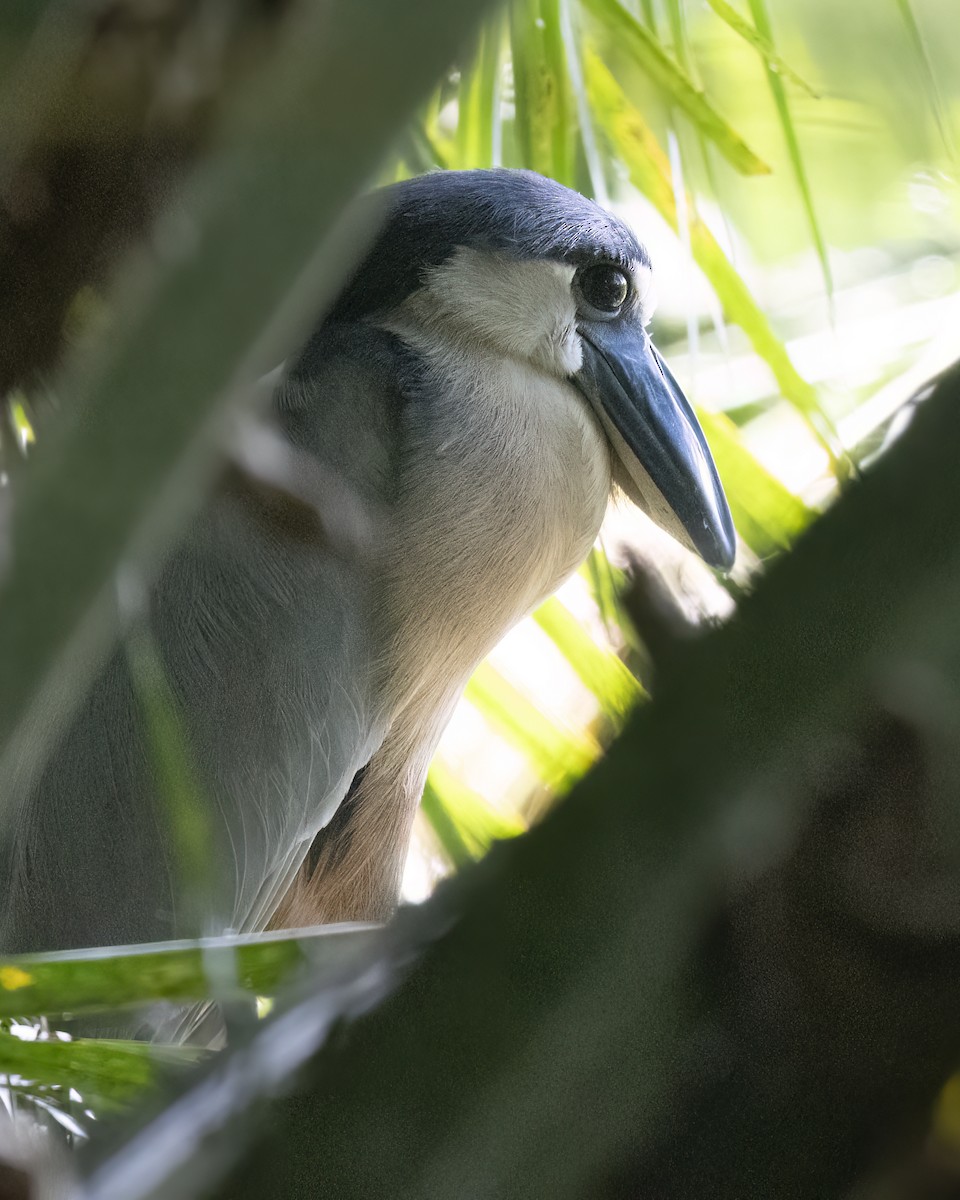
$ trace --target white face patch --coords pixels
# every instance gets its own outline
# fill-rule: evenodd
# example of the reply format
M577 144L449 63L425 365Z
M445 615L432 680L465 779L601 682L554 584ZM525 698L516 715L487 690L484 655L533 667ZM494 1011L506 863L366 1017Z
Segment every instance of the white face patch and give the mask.
M461 247L440 267L431 272L421 293L422 305L412 296L421 320L444 325L498 351L501 355L527 362L560 378L567 378L582 366L582 350L576 326L577 312L572 290L574 267L554 262L517 260L507 256Z
M652 318L657 302L652 269L649 265L636 265L631 269L630 273L634 289L639 301L641 322L645 327Z

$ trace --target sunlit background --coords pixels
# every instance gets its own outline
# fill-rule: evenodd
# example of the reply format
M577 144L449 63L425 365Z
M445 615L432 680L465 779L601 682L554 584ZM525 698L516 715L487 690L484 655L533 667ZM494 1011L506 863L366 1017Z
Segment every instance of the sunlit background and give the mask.
M732 28L736 15L718 2L624 4L698 84L770 172L742 175L630 59L630 31L613 37L609 4L541 5L526 39L543 34L542 66L566 81L566 97L543 99L540 118L556 103L580 125L579 156L519 125L511 47L531 45L505 17L486 27L477 61L452 74L428 107L397 174L442 166L528 165L531 146L543 156L542 169L593 193L632 225L650 249L656 273L655 339L702 415L742 532L734 581L740 587L836 495L839 479L867 463L900 429L895 415L916 389L960 355L960 194L957 173L960 55L955 9L948 2L751 4L755 24ZM623 711L605 692L610 679L585 672L557 617L569 614L600 655L624 656L625 639L615 611L602 612L596 562L562 587L547 609L513 630L478 673L438 748L403 887L406 900L422 900L461 857L479 854L492 838L523 831L596 756ZM689 619L723 619L735 602L709 571L624 503L611 508L598 546L616 568L638 555L665 570ZM776 373L781 351L797 373L792 396ZM551 41L548 21L558 15L561 38ZM762 46L744 35L764 30ZM527 80L526 103L538 85Z

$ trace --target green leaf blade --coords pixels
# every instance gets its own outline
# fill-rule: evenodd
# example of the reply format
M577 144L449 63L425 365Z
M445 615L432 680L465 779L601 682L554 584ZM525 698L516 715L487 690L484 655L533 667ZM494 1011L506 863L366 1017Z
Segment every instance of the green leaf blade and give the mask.
M833 279L826 242L822 232L799 140L781 75L767 63L766 73L787 148L788 154L820 265L826 291L831 304L834 290ZM759 34L772 44L772 28L764 0L747 0Z
M706 0L716 14L760 55L768 69L787 79L813 99L819 99L819 93L805 81L778 53L770 40L748 23L727 0Z
M159 1002L193 1002L272 994L305 963L334 967L365 949L377 926L327 926L312 932L304 931L233 936L128 947L57 952L0 959L0 1019L24 1014L49 1016L110 1011Z
M557 597L551 597L534 611L533 620L552 640L581 681L596 698L608 717L618 722L645 694L643 687L616 654L597 645Z
M689 224L691 254L712 286L728 319L742 328L757 355L768 364L785 399L799 413L829 457L835 476L846 479L851 468L835 430L823 411L815 388L799 374L760 306L706 224L695 214ZM602 118L602 126L615 149L624 162L635 186L646 196L675 231L679 221L668 159L649 127L595 51L587 47L584 59L585 73L592 104Z
M568 186L575 186L576 104L570 89L560 18L559 0L522 0L510 8L510 37L514 81L517 141L523 165L551 177Z
M610 36L628 47L638 63L668 101L683 111L697 130L714 143L731 165L743 175L770 174L770 168L729 124L683 70L668 56L654 35L638 21L616 0L583 0Z
M708 441L727 495L738 534L762 561L787 549L812 520L815 513L760 464L745 444L739 430L725 414L698 409L697 414Z

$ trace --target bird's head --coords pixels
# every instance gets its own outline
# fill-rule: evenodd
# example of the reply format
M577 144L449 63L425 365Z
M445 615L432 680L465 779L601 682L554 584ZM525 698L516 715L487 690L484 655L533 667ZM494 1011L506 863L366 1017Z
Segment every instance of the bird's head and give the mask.
M353 319L381 314L413 300L423 315L501 353L571 382L594 411L611 445L614 480L652 520L715 567L728 570L735 557L735 534L730 512L708 446L692 408L652 343L647 327L652 311L652 268L646 250L625 223L583 196L528 170L439 172L405 181L376 194L386 211L376 243L339 299L333 316Z

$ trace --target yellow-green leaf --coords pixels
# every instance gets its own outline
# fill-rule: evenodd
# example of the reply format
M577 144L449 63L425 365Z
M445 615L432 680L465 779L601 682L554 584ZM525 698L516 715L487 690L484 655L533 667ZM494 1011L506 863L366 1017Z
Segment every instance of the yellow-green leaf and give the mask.
M510 29L515 96L516 134L523 165L549 176L568 186L575 185L576 107L570 90L559 11L559 0L519 0L510 8Z
M473 168L494 166L496 158L495 136L499 126L499 78L501 67L502 31L500 14L481 28L475 53L471 55L461 71L458 98L458 116L456 142L458 166Z
M481 857L495 840L516 836L525 831L522 823L503 816L445 766L440 760L435 760L431 766L421 805L423 813L444 851L455 866L460 867Z
M729 124L683 70L669 57L655 37L616 0L583 0L586 5L612 37L626 46L649 78L663 93L668 101L682 110L698 130L715 144L732 166L745 175L769 174L770 168Z
M551 597L534 612L533 619L548 635L584 684L594 695L609 716L620 719L645 694L642 686L616 654L597 645L579 622L556 597Z
M725 0L707 0L711 8L728 26L757 51L769 68L790 81L813 98L819 98L818 94L776 51L772 43L738 13L736 9Z
M708 441L727 495L738 533L759 558L764 559L777 552L787 548L813 518L814 512L764 468L746 446L737 427L726 415L698 409L698 416Z
M581 776L600 754L600 747L592 737L558 727L488 663L483 663L474 674L465 691L465 697L502 736L526 755L531 767L552 788L566 788Z
M775 334L766 317L706 224L693 212L689 224L691 253L713 288L728 319L743 329L756 353L768 364L784 397L799 412L829 456L835 475L844 478L851 469L834 430L823 412L815 388L797 372L781 340ZM632 182L646 196L674 229L678 229L678 214L667 156L649 127L597 53L588 47L584 57L585 75L592 105L600 118L600 126L629 171Z

